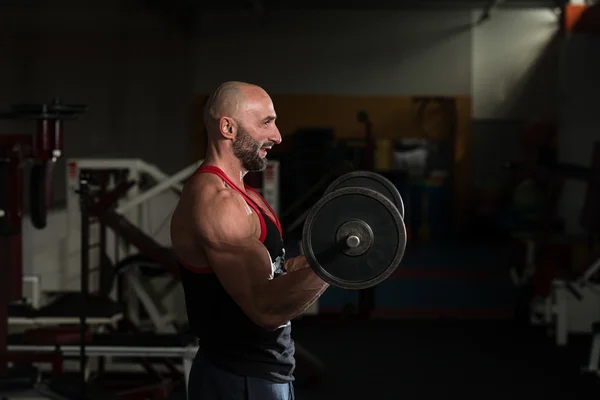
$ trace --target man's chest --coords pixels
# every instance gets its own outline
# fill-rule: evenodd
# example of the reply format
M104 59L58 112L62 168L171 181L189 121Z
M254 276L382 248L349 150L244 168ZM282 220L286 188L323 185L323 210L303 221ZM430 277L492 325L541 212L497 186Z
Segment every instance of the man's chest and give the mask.
M248 193L248 197L254 202L265 215L273 221L276 221L276 216L272 213L270 208L265 202L262 198L253 192L249 192L251 193Z

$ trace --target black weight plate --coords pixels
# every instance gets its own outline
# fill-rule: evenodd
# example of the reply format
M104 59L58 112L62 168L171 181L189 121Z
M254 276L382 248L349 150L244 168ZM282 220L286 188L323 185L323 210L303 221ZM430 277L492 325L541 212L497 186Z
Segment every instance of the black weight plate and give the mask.
M404 218L405 212L403 200L398 190L390 180L379 174L368 171L355 171L343 175L338 178L329 185L325 192L327 194L339 189L347 187L361 187L374 190L382 194L390 200L400 212L402 218Z
M363 289L376 285L388 277L398 266L403 257L406 245L406 229L400 212L390 200L380 193L370 189L359 187L349 187L334 191L322 197L310 210L303 229L302 248L307 261L316 274L332 285L348 289ZM372 245L359 255L347 254L347 248L339 244L336 238L339 228L353 220L362 221L368 225L372 234Z

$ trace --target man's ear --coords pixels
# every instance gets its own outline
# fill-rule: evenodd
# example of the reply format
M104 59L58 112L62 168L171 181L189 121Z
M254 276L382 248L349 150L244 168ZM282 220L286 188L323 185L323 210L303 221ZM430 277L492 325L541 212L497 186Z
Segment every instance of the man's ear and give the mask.
M225 137L229 139L233 139L235 135L236 129L235 122L232 118L228 117L222 117L220 120L220 128L221 134Z

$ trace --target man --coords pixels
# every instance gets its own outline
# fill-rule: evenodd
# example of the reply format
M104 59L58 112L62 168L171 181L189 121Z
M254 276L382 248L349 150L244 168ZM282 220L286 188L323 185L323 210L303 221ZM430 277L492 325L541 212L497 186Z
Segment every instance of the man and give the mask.
M172 247L181 264L181 274L190 329L200 339L200 349L193 364L188 387L188 399L262 399L293 399L294 343L291 337L291 320L307 309L329 287L309 268L303 256L285 261L281 227L273 210L257 192L244 185L244 176L250 171L260 171L266 167L266 156L272 146L281 142L281 135L275 123L276 115L270 96L261 87L241 82L227 82L220 85L209 98L205 108L204 116L208 139L206 156L202 166L186 183L171 222Z

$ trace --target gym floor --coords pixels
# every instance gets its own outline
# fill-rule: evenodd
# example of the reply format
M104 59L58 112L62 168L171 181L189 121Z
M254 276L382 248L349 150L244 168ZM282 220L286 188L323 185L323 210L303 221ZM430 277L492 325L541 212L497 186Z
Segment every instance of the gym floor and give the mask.
M464 398L506 399L510 397L544 399L569 399L590 398L590 391L598 392L600 378L579 374L580 365L585 365L589 343L589 337L575 337L567 349L559 351L543 331L519 326L509 321L494 321L426 320L336 321L328 322L305 319L294 322L293 339L322 360L326 368L325 377L319 387L304 386L300 380L296 386L296 396L298 400L343 399L430 399L457 396Z

